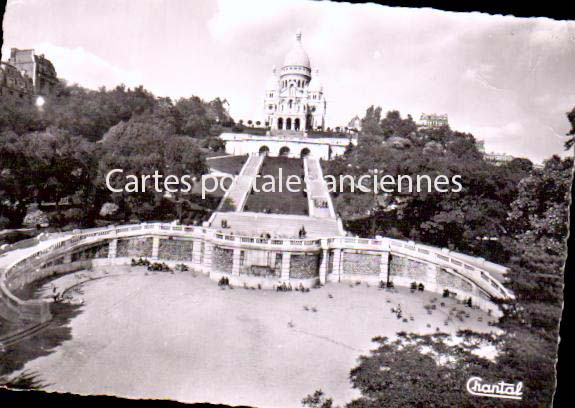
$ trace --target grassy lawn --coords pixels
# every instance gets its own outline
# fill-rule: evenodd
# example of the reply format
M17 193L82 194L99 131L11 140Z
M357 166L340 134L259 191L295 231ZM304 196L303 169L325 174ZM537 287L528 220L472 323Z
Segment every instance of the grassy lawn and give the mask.
M211 169L235 175L239 173L248 156L244 155L242 156L232 156L220 157L207 160L207 163L210 168Z
M301 159L297 159L281 157L266 157L259 172L260 177L256 178L256 188L259 192L254 192L249 195L244 211L257 212L268 212L278 214L283 214L308 215L308 206L307 199L302 192L291 192L287 190L286 183L287 178L291 175L297 175L302 181L304 176L303 162ZM266 192L262 191L263 187L268 189L269 185L267 174L275 177L275 185L274 192ZM304 186L299 186L292 184L292 189L298 189L303 190ZM282 176L280 181L279 172L280 167L282 170ZM280 182L282 191L280 193Z
M211 179L206 181L206 191L207 189L206 195L207 197L222 198L225 194L225 193L232 183L231 179L227 178L223 180L223 185L226 190L219 188L221 177L216 177L218 182L218 186L212 193L211 190L214 186L214 180ZM202 186L200 182L194 184L192 190L192 194L193 194L201 198L202 192Z

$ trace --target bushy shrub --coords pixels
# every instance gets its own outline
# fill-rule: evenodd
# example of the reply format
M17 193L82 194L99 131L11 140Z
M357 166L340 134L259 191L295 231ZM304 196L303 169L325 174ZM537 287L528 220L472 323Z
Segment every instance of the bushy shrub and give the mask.
M63 212L63 216L64 220L68 223L78 223L84 220L85 216L85 212L83 209L79 208L73 208L66 210Z
M28 212L25 217L24 216L23 225L29 227L33 227L45 225L49 223L48 217L46 213L38 209Z
M99 215L102 217L108 217L116 214L119 209L119 206L114 203L108 202L103 204L100 210Z
M150 264L147 269L150 271L154 271L167 272L171 271L171 269L167 264L163 263L156 263L156 262Z
M276 288L276 292L277 291L283 292L292 291L292 288L291 283L286 284L285 282L282 282L282 284L277 286Z
M227 197L223 202L221 207L220 210L221 211L234 211L236 210L236 206L232 198Z
M219 281L218 282L218 286L229 286L229 278L227 277L221 277ZM244 287L246 286L244 283Z
M136 260L137 259L132 258L131 261L131 266L144 266L149 267L151 264L149 260L140 257L140 258Z
M8 228L9 224L10 224L10 220L8 218L1 216L0 217L0 230Z

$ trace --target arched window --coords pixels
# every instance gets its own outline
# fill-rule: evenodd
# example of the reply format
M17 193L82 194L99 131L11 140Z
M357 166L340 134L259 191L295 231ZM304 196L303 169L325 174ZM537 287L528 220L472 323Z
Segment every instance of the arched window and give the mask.
M300 119L298 118L297 117L294 121L294 130L299 131L300 129Z
M263 155L267 156L269 153L269 149L268 147L264 145L265 146L261 146L259 150L259 155Z
M280 130L284 129L283 128L283 118L279 117L281 118L278 118L277 123L277 128Z
M291 130L291 126L292 122L291 123L291 118L287 118L286 121L286 130Z

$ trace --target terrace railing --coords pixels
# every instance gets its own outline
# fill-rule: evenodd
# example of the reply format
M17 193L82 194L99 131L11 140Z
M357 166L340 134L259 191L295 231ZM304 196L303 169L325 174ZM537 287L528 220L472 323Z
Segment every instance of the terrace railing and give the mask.
M421 260L447 268L472 281L486 292L497 298L513 298L513 294L507 289L493 275L503 276L508 269L479 258L475 258L443 248L438 248L409 241L404 241L382 237L371 239L348 237L331 237L319 239L293 239L269 238L235 235L231 233L223 233L210 228L162 223L143 223L138 224L79 230L64 234L50 234L43 242L52 239L53 243L35 251L31 248L23 253L22 257L5 266L0 272L0 316L8 320L20 319L42 323L51 318L49 302L41 299L23 300L11 293L11 280L16 274L29 273L32 280L36 270L42 266L44 260L57 254L63 254L77 246L102 240L143 235L160 235L194 237L215 243L219 243L234 246L245 246L262 249L274 249L304 251L316 251L320 249L344 249L380 251Z

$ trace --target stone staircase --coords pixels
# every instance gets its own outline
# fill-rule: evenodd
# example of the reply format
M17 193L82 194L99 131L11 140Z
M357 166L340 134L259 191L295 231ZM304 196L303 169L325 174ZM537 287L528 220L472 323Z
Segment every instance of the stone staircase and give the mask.
M234 180L222 200L218 210L220 210L224 202L228 198L234 202L236 212L241 212L245 204L247 197L252 185L253 184L258 173L264 158L264 156L256 155L250 155L246 161L239 174Z
M299 238L299 232L303 225L306 232L306 238L333 237L346 235L340 222L336 216L327 186L324 180L319 159L310 157L306 158L304 167L307 184L309 213L311 216L282 214L271 214L243 211L248 195L263 162L265 156L251 154L225 195L222 203L228 198L232 199L236 207L234 211L222 211L221 207L213 213L206 225L227 233L232 232L237 235L257 237L263 234L269 234L273 237L284 238ZM221 223L225 220L228 228L223 228Z
M322 218L330 218L335 219L336 217L333 205L327 185L323 178L323 174L320 163L318 158L306 157L304 160L304 166L306 177L306 184L308 196L309 213L311 217Z

